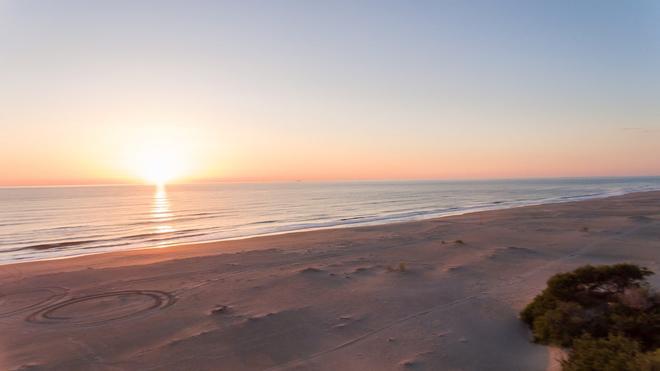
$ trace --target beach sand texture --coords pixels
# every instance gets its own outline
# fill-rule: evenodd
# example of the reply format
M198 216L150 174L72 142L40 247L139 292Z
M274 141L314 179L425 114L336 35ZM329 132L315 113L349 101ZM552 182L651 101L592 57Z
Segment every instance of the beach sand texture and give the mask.
M103 254L68 259L0 266L0 370L285 370L545 370L556 366L557 352L530 342L529 332L517 317L518 311L544 288L548 276L585 264L638 263L660 273L660 192L647 192L596 200L516 208L406 223L305 232L221 242ZM658 287L658 275L650 279Z

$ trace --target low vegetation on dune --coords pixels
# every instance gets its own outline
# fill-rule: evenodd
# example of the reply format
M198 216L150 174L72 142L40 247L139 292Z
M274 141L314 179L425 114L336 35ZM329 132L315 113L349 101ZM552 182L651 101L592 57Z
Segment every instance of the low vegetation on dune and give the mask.
M569 358L561 363L564 371L608 370L660 370L660 295L654 292L646 280L654 272L632 264L619 264L599 266L583 266L571 272L556 274L548 280L546 289L531 302L521 313L521 319L531 328L535 342L568 348Z

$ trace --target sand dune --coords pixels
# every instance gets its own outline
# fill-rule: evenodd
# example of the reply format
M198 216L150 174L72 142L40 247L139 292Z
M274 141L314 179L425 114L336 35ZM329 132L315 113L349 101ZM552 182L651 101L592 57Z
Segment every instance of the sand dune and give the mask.
M105 254L55 261L0 266L0 369L35 370L43 369L140 370L231 370L254 369L273 370L296 369L331 370L544 370L556 366L557 351L530 343L528 332L516 313L542 289L548 276L586 263L603 264L627 261L642 264L660 273L660 192L647 192L605 199L477 213L440 219L367 227L318 231L196 245Z

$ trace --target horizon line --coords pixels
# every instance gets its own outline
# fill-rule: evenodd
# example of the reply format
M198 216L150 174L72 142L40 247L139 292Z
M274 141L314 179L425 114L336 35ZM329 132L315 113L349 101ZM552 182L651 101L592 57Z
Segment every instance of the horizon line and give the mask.
M324 183L343 182L347 183L352 182L356 183L363 182L405 182L442 181L451 182L474 181L494 181L517 180L537 180L560 179L595 179L618 178L655 178L660 177L660 173L655 175L605 175L583 176L538 176L526 177L522 176L518 177L468 178L377 178L355 179L342 178L332 179L289 179L285 180L269 179L212 179L193 181L171 182L164 184L173 186L186 185L206 185L231 183L235 184L260 183ZM90 183L68 184L38 184L0 185L0 189L27 188L59 188L126 186L135 186L156 187L156 184L140 182L123 182L111 183Z

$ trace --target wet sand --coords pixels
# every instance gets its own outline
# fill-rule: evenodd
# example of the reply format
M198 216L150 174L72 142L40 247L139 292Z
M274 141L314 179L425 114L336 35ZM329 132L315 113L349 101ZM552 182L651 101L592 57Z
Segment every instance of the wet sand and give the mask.
M556 366L557 352L529 342L529 332L516 316L519 310L542 290L549 275L585 264L638 263L660 273L660 192L646 192L604 199L510 209L406 223L294 233L241 240L102 254L68 259L0 266L0 370L281 370L285 369L338 370L545 370ZM658 276L651 277L652 284L659 286Z

